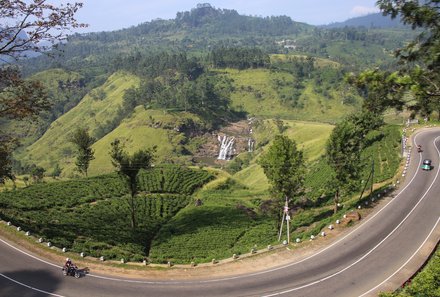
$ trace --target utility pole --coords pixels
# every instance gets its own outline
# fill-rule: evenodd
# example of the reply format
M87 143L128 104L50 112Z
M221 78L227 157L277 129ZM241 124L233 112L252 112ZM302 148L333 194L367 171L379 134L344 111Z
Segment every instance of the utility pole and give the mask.
M372 160L371 176L371 186L370 197L373 197L373 193L374 177L374 157Z
M288 212L289 210L288 203L288 199L286 195L286 199L285 204L283 208L283 213L282 220L279 232L279 236L278 241L282 240L281 239L283 227L284 220L286 220L287 230L287 243L290 243L290 235L289 222L291 218L290 217Z

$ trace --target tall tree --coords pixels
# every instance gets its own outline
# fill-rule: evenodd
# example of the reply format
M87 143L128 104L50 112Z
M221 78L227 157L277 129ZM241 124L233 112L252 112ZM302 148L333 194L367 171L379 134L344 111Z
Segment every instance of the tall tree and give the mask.
M17 0L2 0L0 7L0 17L1 21L0 32L0 118L20 120L37 115L50 106L47 95L41 83L34 81L23 80L19 70L8 63L13 60L17 60L32 53L42 53L59 43L67 37L65 30L86 26L75 21L74 15L82 5L81 3L66 4L59 7L48 3L44 0L23 1ZM12 154L16 140L11 134L0 131L0 182L9 179L13 180L14 176L11 168Z
M156 147L151 148L144 150L140 150L131 155L130 155L124 151L124 147L118 138L111 143L111 149L109 153L112 160L112 163L115 167L120 177L125 180L130 190L130 194L127 201L130 212L131 225L134 230L137 226L136 214L137 210L137 205L136 196L138 188L137 183L137 175L141 169L149 169L155 157Z
M393 18L400 16L401 20L406 24L411 25L413 29L419 28L423 31L411 42L403 48L396 51L396 55L401 65L399 70L403 74L409 75L413 80L410 88L418 100L418 104L414 107L424 115L428 117L433 110L437 111L440 120L440 1L436 0L414 1L390 0L380 0L376 3L382 11L384 15L389 15Z
M365 136L371 131L378 128L383 125L383 117L373 112L366 112L351 115L336 125L326 144L326 155L327 161L334 173L332 177L332 184L335 190L335 195L334 200L336 213L338 209L337 205L340 199L340 195L342 191L350 192L359 186L360 177L362 166L361 153L364 146L364 142Z
M90 161L94 159L94 152L91 147L95 141L95 139L89 135L88 130L85 128L78 127L73 133L70 138L70 143L71 141L75 145L77 149L75 165L77 166L78 171L87 176L88 169L90 164Z
M408 76L402 75L397 72L382 71L378 69L374 69L372 70L366 70L358 75L351 74L347 76L347 82L352 85L355 86L359 94L364 98L363 107L366 110L373 113L380 114L389 108L395 108L401 111L405 103L403 100L403 95L412 81Z
M283 135L277 135L266 153L260 158L258 162L263 169L272 187L272 192L277 198L274 206L279 210L275 212L280 220L282 213L282 205L285 199L294 200L302 189L305 169L302 151L297 149L296 142Z
M360 155L362 135L361 136L356 127L352 122L346 120L336 125L326 145L326 155L328 164L330 165L334 172L334 176L332 176L332 183L335 188L335 195L334 199L335 207L335 214L337 211L337 207L340 197L340 193L342 189L348 189L352 188L354 182L359 179L360 167Z

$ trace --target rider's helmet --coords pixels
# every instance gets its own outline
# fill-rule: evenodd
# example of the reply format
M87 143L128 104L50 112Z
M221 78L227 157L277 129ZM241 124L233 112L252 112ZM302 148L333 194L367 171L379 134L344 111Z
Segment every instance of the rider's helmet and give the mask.
M70 260L70 258L66 258L66 262L69 262Z

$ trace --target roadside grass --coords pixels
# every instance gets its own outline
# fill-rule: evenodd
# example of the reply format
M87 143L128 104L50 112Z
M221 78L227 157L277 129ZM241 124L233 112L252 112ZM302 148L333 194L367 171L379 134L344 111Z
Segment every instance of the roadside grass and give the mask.
M394 292L387 293L383 292L378 295L381 297L396 297L419 296L429 296L436 297L440 296L440 288L439 284L440 278L440 245L437 245L436 251L433 254L429 261L423 269L407 284L405 284L405 287L401 288Z

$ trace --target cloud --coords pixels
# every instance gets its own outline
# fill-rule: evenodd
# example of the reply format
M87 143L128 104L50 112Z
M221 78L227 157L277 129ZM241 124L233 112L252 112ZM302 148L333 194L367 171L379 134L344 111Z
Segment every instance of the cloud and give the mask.
M376 13L380 11L378 8L374 7L358 6L354 6L350 13L353 16L361 16L373 13Z

